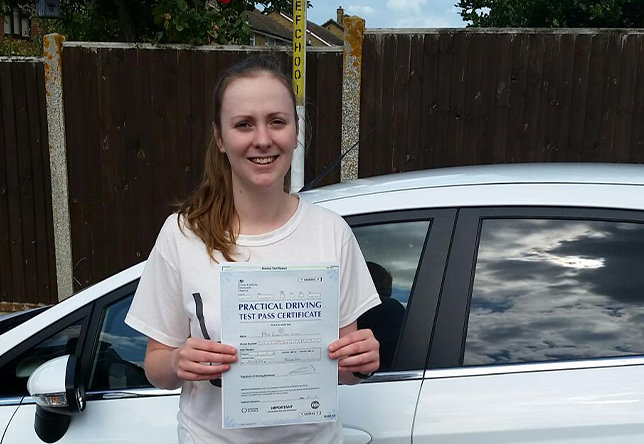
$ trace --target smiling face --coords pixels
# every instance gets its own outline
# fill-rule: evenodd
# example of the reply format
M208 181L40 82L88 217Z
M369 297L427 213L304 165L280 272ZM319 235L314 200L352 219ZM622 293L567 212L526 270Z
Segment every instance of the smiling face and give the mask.
M284 177L290 166L294 149L297 144L297 123L292 96L283 83L268 72L261 72L251 77L241 77L234 80L228 85L222 96L219 129L216 133L219 150L227 155L232 170L233 189L251 192L283 191Z

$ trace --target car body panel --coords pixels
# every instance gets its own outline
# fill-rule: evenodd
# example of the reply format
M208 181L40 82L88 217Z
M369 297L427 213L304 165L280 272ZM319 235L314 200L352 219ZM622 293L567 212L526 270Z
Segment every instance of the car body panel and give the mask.
M18 405L4 405L0 402L0 436L2 436L6 430L10 423L15 413L18 408ZM0 439L0 442L2 442L2 439ZM33 423L33 417L32 420Z
M318 202L320 205L346 216L360 214L413 209L485 206L542 206L565 207L610 208L624 208L644 210L644 198L636 198L644 195L644 187L629 185L529 184L495 184L493 185L474 185L425 189L416 189L405 191L390 191L381 193L346 197Z
M507 184L513 185L524 184L599 184L644 186L644 166L628 164L570 163L551 163L547 164L516 164L488 165L446 168L401 173L378 176L332 185L303 193L311 202L321 202L363 195L381 194L396 191L407 191L416 189L445 188L456 188L464 186L494 185ZM456 201L449 205L459 205Z
M180 397L176 393L172 396L131 397L125 398L88 401L85 411L73 417L69 428L65 434L57 443L62 444L126 443L137 444L149 443L160 444L173 444L177 443L176 420ZM34 430L34 418L36 407L34 403L20 406L7 431L3 443L20 444L31 444L41 442Z
M419 395L422 379L417 380L367 383L351 386L339 386L339 415L345 428L361 430L368 434L371 438L370 442L374 444L411 444L411 433L416 403Z
M139 397L129 397L127 393L122 393L123 398L117 399L89 400L85 412L73 417L69 430L57 443L69 444L117 442L123 444L160 443L176 443L176 415L178 411L179 391L172 392L153 389L135 391L144 396L146 391L155 392L157 396ZM345 443L350 444L368 443L407 444L411 443L411 431L414 412L422 381L418 379L411 381L400 381L393 383L369 383L353 386L339 386L338 400L345 436ZM40 441L33 428L35 405L29 396L15 415L2 443L29 444ZM387 409L380 408L382 399L391 399ZM119 396L119 393L107 393L103 396L112 397ZM14 414L9 408L6 413ZM0 412L5 412L1 407Z
M426 371L418 407L413 436L414 444L455 444L468 443L487 444L510 443L592 443L631 444L644 442L644 419L642 415L644 403L644 365L556 370L557 363L549 363L550 371L530 371L531 364L506 367L514 373L504 373L504 367L496 369L498 374L477 374L466 368L444 371Z

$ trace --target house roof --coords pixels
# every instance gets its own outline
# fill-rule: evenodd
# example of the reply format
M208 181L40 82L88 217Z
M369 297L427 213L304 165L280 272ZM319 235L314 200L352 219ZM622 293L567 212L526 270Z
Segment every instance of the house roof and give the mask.
M307 20L307 32L314 34L319 38L331 45L336 46L342 46L344 43L343 39L338 37L334 34L328 30L319 25ZM292 15L282 12L280 14L284 17L291 21L292 21Z
M341 29L343 29L343 25L338 23L337 21L333 19L329 19L320 26L325 27L328 25L333 25Z
M292 31L284 27L280 23L266 15L256 9L247 13L246 12L249 26L254 30L263 33L275 36L292 42Z
M307 29L328 43L338 46L342 46L344 43L343 39L338 37L330 31L321 26L311 22L307 20Z
M292 42L292 31L290 28L283 26L276 20L267 15L260 12L256 9L245 14L248 21L249 26L255 31L278 37ZM331 45L340 46L344 44L343 40L328 30L310 21L307 21L307 31L314 34L321 39ZM281 13L290 20L293 20L289 14Z

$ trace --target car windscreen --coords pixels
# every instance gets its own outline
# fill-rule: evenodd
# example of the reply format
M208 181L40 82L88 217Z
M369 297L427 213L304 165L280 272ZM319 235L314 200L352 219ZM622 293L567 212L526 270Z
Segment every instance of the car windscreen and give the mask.
M48 309L49 305L44 307L39 307L31 309L0 315L0 336L26 321Z

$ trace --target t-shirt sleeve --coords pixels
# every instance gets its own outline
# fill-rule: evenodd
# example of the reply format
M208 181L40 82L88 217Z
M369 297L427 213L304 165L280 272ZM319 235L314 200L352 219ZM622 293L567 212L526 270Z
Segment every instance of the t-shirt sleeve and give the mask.
M179 272L166 256L163 251L168 242L166 229L168 224L167 222L160 234L147 262L125 321L131 327L152 339L171 347L180 347L189 336L189 320L184 314L181 291L181 281Z
M380 299L359 246L350 228L346 225L345 239L341 248L340 281L339 322L340 328L347 326L358 319L363 313L380 304Z

